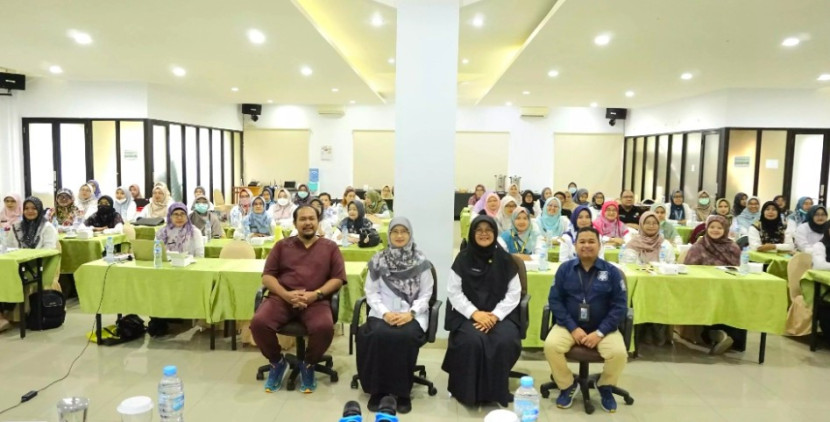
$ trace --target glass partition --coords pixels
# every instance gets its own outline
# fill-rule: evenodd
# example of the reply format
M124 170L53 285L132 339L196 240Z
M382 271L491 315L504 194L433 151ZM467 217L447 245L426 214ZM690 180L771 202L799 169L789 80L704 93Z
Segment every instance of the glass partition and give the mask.
M55 182L54 175L52 123L33 123L28 125L28 137L29 159L30 179L31 195L40 199L43 203L44 207L54 207ZM76 196L79 187L66 185Z
M223 155L223 172L224 176L223 179L223 199L227 200L231 196L233 187L232 182L231 148L232 142L232 134L228 131L223 131L224 137L222 145Z
M77 198L79 188L88 181L87 175L85 125L82 123L61 123L60 128L61 180L64 187L68 187L73 190Z
M634 148L634 138L626 138L625 143L625 154L626 160L624 164L624 184L625 188L631 188L633 184L633 178L632 180L633 172Z
M183 189L185 191L189 201L194 203L193 193L198 183L198 160L196 136L196 128L191 126L185 126L185 149L186 175Z
M158 182L163 182L167 185L167 143L166 138L167 132L167 127L160 125L152 125L153 159L153 180L154 184Z
M635 194L635 197L639 200L643 200L642 191L643 152L645 147L645 142L644 138L640 137L635 140L635 150L636 164L634 170L634 184L632 188Z
M684 173L685 177L683 190L685 198L688 200L697 197L700 182L699 178L700 174L701 133L690 133L687 135L686 152L686 165Z
M795 137L795 143L790 203L794 205L799 197L806 196L813 198L815 204L819 196L821 173L821 165L824 142L824 136L820 134L797 134Z
M657 174L657 186L654 195L655 201L662 202L666 202L667 195L666 191L667 187L666 172L666 165L669 154L671 153L668 148L669 142L669 135L661 135L658 139L658 150L655 170Z
M773 198L777 195L781 194L784 184L784 166L786 159L786 144L787 132L782 130L777 131L771 130L763 130L761 136L761 144L760 167L758 178L758 195L762 198ZM795 204L788 203L788 208L792 210Z
M200 184L205 190L207 197L212 199L212 188L210 170L210 131L206 128L199 128L199 163L200 169L199 180Z
M145 186L145 158L144 135L144 123L140 121L122 121L120 124L120 153L121 162L122 184L128 186L136 183L140 188L141 193L143 197L149 197L151 194L150 190L152 187Z
M242 169L242 138L240 132L234 132L234 143L233 147L234 153L234 177L233 186L242 186L244 185ZM225 199L229 204L231 199Z
M667 191L665 194L666 203L668 198L672 191L681 188L680 183L683 161L682 162L683 146L683 134L672 134L672 141L671 160L670 169L670 178L669 178Z
M212 145L212 153L211 157L212 163L212 184L213 188L222 191L222 168L221 151L222 133L218 130L213 130L211 139ZM213 191L209 192L209 196L215 200L213 196Z
M653 192L656 168L655 167L655 160L656 140L654 136L646 138L646 148L645 171L645 184L642 199L654 199L654 192Z
M703 176L703 190L705 190L713 197L717 195L718 189L718 167L720 152L720 133L707 133L704 138L704 143ZM754 154L753 161L754 163Z
M169 160L170 176L170 186L171 194L174 200L179 202L184 201L182 162L183 158L182 149L182 133L180 125L170 124L169 126L170 136L169 134L170 142L169 148L170 152Z
M94 179L99 182L102 193L110 196L114 195L118 182L116 140L116 121L93 121L92 125L93 137L92 135L93 147L93 169Z

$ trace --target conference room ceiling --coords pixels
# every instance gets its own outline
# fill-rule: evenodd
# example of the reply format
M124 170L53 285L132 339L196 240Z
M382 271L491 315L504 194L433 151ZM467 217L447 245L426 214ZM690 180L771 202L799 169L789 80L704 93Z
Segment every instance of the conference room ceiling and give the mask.
M460 15L458 78L458 104L579 106L638 107L730 88L830 89L830 81L817 81L818 75L830 72L830 0L698 0L463 0ZM255 0L239 3L216 0L118 2L95 0L80 2L48 0L36 2L4 2L0 23L0 67L38 77L88 81L133 81L157 84L171 90L222 102L304 104L373 104L394 103L396 0ZM88 33L93 41L88 45L79 45L68 36L70 29ZM260 46L250 42L246 33L254 27L267 37ZM595 46L594 38L604 33L611 36L607 46ZM781 46L783 39L795 36L801 44L790 47ZM171 73L176 65L186 70L185 77ZM59 65L64 73L54 75L48 69ZM682 73L690 73L691 79L681 80ZM300 74L307 65L312 74Z

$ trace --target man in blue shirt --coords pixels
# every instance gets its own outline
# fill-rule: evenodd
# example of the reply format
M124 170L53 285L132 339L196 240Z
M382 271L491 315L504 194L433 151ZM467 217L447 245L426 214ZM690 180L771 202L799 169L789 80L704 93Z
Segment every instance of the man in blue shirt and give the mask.
M556 403L558 408L569 408L572 404L578 385L567 365L565 354L576 344L591 348L596 348L605 361L603 372L597 384L603 409L613 413L617 406L611 390L616 383L627 362L627 353L623 338L617 329L627 314L627 293L625 283L618 268L597 257L600 248L599 233L592 226L578 230L575 245L578 259L568 261L559 267L549 293L549 306L555 318L555 324L546 339L544 347L545 356L550 365L554 380L561 391Z

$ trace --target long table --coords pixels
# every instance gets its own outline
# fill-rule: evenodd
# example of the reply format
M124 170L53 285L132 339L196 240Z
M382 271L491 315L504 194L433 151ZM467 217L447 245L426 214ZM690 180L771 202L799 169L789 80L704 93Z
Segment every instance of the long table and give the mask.
M767 266L766 272L786 280L787 278L787 266L792 257L792 255L788 253L764 252L750 251L749 256L751 262L761 263Z
M59 251L52 249L18 249L13 251L0 255L0 302L11 303L19 303L20 315L19 329L21 338L25 338L26 331L25 304L25 290L27 285L35 284L38 292L42 293L44 283L50 283L54 278L60 266L61 258ZM32 311L36 313L36 320L41 321L40 314L41 308L40 304L31 304Z
M82 265L75 274L81 311L85 313L96 314L96 334L100 340L101 324L101 314L131 313L166 318L204 319L211 324L223 321L250 320L253 316L255 295L262 285L263 260L215 259L206 258L186 267L174 267L169 263L165 263L162 268L155 269L152 262L134 261L111 265L99 260ZM358 285L366 263L356 263L346 262L348 281ZM236 337L232 337L232 349L236 348ZM214 348L213 332L210 347Z
M766 333L783 334L785 329L788 303L786 281L766 273L739 275L728 273L709 266L687 266L688 273L681 275L661 275L641 270L635 263L623 267L627 281L630 306L634 309L634 324L655 323L678 325L705 325L724 324L743 329L762 332L758 363L763 363L765 348ZM522 345L526 347L540 347L544 345L539 338L542 308L547 301L550 289L558 264L552 264L548 272L528 272L528 291L531 296L529 335ZM830 273L827 278L830 284Z
M822 295L830 285L830 271L822 270L808 270L801 279L801 286L804 299L806 304L812 304L812 322L811 327L810 350L814 352L817 348L818 344L818 310Z
M126 236L122 234L100 235L89 239L67 238L65 234L60 234L59 239L61 247L61 274L70 274L75 272L79 267L85 263L101 259L106 246L107 237L113 237L113 244L117 246L127 241Z

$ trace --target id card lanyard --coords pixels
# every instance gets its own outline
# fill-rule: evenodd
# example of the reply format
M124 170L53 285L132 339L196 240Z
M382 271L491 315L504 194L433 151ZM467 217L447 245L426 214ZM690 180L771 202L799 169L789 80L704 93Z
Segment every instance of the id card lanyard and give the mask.
M579 319L580 322L586 322L590 321L590 307L587 303L587 296L593 283L594 276L592 275L587 286L587 288L582 278L581 273L578 269L577 271L580 281L582 288L584 294L582 304L580 304L580 308Z

